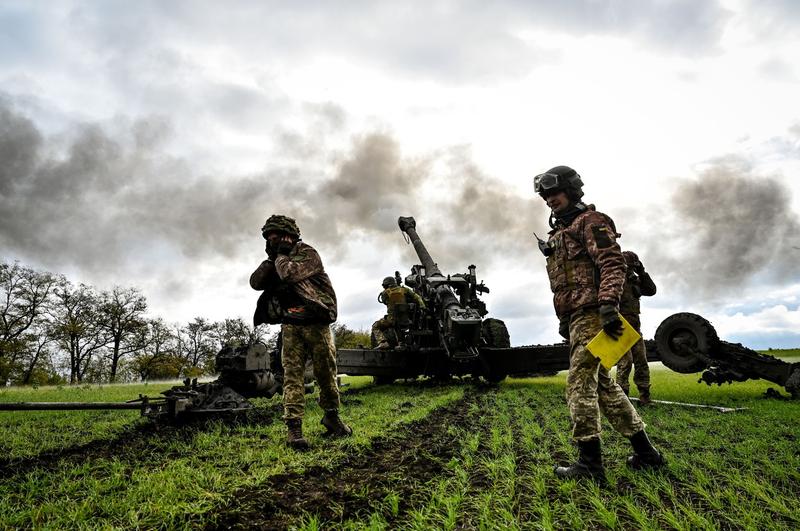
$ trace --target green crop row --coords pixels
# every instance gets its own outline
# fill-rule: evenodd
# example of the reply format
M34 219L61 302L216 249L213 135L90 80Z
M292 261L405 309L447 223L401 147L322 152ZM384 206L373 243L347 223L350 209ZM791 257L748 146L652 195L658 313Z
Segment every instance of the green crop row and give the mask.
M415 494L416 503L403 514L397 514L398 501L390 497L372 502L372 511L363 517L342 522L322 522L314 514L301 521L299 528L395 529L797 529L800 524L800 468L798 406L796 402L763 398L767 383L755 382L712 388L694 383L697 376L684 376L665 371L654 371L654 391L658 399L748 408L732 413L670 405L656 405L641 410L652 438L669 459L667 469L656 472L634 472L623 464L631 449L627 440L613 432L606 422L603 438L608 484L604 486L584 481L559 481L553 476L552 467L576 457L569 436L569 420L563 397L563 377L506 381L496 393L480 395L467 425L449 427L459 446L445 473Z
M126 418L135 425L127 430L107 417L120 412L54 412L0 414L0 430L6 455L25 455L20 468L9 465L0 483L0 529L21 527L88 528L100 527L191 528L212 523L207 513L226 502L237 489L262 483L275 474L300 474L311 466L329 466L345 456L369 445L373 440L387 437L405 424L426 416L434 409L458 399L463 395L463 387L450 385L423 390L408 386L389 386L344 396L343 416L357 428L353 438L331 442L322 438L321 411L310 396L306 418L307 433L314 450L304 453L288 452L284 443L285 429L280 419L280 397L257 401L258 406L275 412L272 422L231 425L215 421L198 427L140 431L145 421ZM61 431L64 458L39 461L29 456L36 448L53 450L52 430ZM27 434L33 434L37 428L48 442L39 447L35 441L24 441L8 432L11 426L18 427L30 422ZM117 400L131 388L106 387L94 390L91 399L97 401ZM86 428L95 423L101 427L96 434L104 440L86 448ZM364 378L354 378L349 382L355 391L366 383ZM52 399L64 400L65 390L53 392ZM1 399L15 402L20 397L6 394Z
M652 439L668 458L666 471L637 473L625 467L630 444L604 424L603 447L609 485L556 480L551 468L575 458L564 397L564 376L506 381L496 388L475 387L469 384L372 386L366 378L349 378L350 388L343 395L343 417L355 428L355 437L331 442L322 438L321 412L310 395L305 425L313 450L304 454L285 448L279 397L257 401L261 415L239 424L216 422L180 428L154 427L129 412L0 412L0 468L0 528L208 528L234 521L246 528L250 517L257 526L260 516L238 502L241 493L269 497L287 496L278 479L315 491L322 499L294 507L286 497L276 520L303 529L766 529L800 528L800 468L798 402L765 398L766 381L711 387L696 383L697 375L681 375L658 369L653 371L653 394L656 399L746 408L732 413L662 404L641 409ZM144 392L157 395L158 387L106 386L102 388L3 390L0 400L123 400ZM370 460L378 461L384 451L397 461L370 478ZM452 414L440 414L446 405Z

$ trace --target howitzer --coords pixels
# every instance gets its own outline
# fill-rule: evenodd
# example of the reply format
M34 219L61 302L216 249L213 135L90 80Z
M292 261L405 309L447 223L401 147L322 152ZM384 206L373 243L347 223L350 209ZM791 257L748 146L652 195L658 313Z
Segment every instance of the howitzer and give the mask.
M420 334L416 337L433 336L435 342L444 349L447 356L453 359L473 359L478 357L481 344L481 327L482 319L487 313L485 304L478 298L478 293L488 293L489 289L482 284L477 284L475 265L469 265L467 273L444 276L431 257L416 231L416 223L413 217L400 217L398 223L401 231L407 235L422 263L412 267L412 273L406 279L406 284L416 290L423 298L430 313L425 328L425 334Z
M142 395L135 399L122 403L96 402L32 402L0 403L0 411L23 410L81 410L98 409L119 410L124 409L139 410L141 415L159 421L176 421L193 417L226 414L235 414L247 411L253 407L248 398L262 397L267 398L282 392L283 372L280 363L279 346L270 353L262 342L245 346L226 346L218 352L215 362L220 375L215 381L203 383L191 378L184 380L183 385L179 385L162 392L160 397L150 397Z
M795 398L800 398L800 363L789 363L747 348L742 345L721 341L712 325L701 316L690 313L678 313L670 316L661 323L656 332L654 346L658 353L659 358L668 368L680 373L695 373L702 372L699 382L722 384L755 379L763 379L780 385Z
M370 349L340 349L337 354L340 374L370 374L380 382L387 382L400 378L410 378L422 375L441 377L456 375L480 376L491 381L497 381L505 377L507 373L496 371L488 347L510 347L507 329L501 320L484 318L487 314L486 306L479 296L490 291L482 282L478 284L475 265L469 265L466 273L444 275L431 256L416 230L416 223L413 217L399 217L398 222L399 228L413 246L421 263L411 267L411 274L405 278L405 285L421 296L425 303L424 310L412 304L400 304L394 307L395 336L399 339L397 348L391 351Z

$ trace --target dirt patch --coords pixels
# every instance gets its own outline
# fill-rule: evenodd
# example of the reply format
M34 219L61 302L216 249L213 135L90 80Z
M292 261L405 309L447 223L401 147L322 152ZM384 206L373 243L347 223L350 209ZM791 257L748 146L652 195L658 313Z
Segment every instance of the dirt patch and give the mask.
M155 448L168 448L170 441L177 439L184 440L191 437L196 433L208 429L210 424L220 422L227 426L255 425L270 424L280 417L282 410L279 405L267 408L256 408L240 415L226 417L189 419L178 424L163 424L148 420L125 428L113 438L93 441L88 443L44 452L32 457L17 459L0 459L0 476L5 479L37 469L54 470L62 463L75 463L95 459L110 458L139 460L143 450Z
M314 467L301 474L289 474L274 476L265 484L235 492L229 503L208 514L208 519L216 522L209 529L286 529L290 522L306 514L316 514L322 523L366 516L376 510L374 503L382 501L389 495L396 495L397 502L396 511L385 511L384 516L390 524L393 520L401 521L403 515L418 500L423 485L435 478L448 473L446 465L459 449L448 432L450 426L478 430L476 417L468 413L468 404L475 401L476 392L467 392L462 400L436 410L424 419L406 426L401 436L377 441L366 451L347 456L332 468Z

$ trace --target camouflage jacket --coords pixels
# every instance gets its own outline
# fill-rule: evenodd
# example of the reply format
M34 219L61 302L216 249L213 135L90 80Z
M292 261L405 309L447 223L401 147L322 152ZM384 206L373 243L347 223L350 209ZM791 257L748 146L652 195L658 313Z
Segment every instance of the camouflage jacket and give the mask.
M267 306L276 296L280 301L285 315L281 322L302 324L321 323L331 323L337 319L337 304L336 295L329 278L324 269L320 256L314 248L300 240L292 249L288 255L279 255L273 263L268 260L263 262L250 277L251 288L266 290L260 299L254 321L269 322L265 317L259 317L260 309L267 315Z
M418 308L425 308L425 304L421 296L414 291L404 286L395 286L384 289L379 296L378 300L387 306L387 313L391 318L394 314L396 304L416 304Z
M656 287L650 276L645 270L637 255L631 251L623 251L626 262L627 268L626 280L623 289L619 308L621 313L625 315L640 315L640 296L654 296L656 292Z
M608 304L618 306L625 280L626 270L626 263L619 246L616 242L616 229L610 217L595 210L593 206L589 206L587 210L578 215L569 225L556 224L556 228L551 231L547 245L553 251L547 258L547 269L554 301L555 310L559 318L565 318L580 308Z

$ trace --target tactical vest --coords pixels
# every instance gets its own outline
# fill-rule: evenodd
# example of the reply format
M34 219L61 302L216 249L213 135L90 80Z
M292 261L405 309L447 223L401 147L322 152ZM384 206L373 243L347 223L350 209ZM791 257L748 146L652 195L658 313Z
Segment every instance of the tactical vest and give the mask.
M567 315L584 306L597 305L598 301L599 273L580 240L580 235L568 228L557 230L552 236L547 244L555 251L547 258L547 268L551 289L554 295L554 304L556 313L559 317Z
M381 294L380 301L387 305L387 314L391 317L394 313L394 309L397 304L405 304L407 301L407 288L400 286L386 288Z

